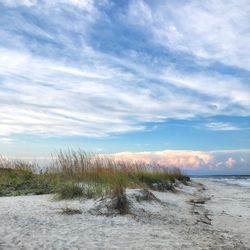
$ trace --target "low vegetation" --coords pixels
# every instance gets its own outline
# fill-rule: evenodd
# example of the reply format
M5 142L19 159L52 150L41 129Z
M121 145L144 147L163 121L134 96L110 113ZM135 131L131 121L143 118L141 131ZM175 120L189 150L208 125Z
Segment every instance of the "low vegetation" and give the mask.
M83 197L88 198L102 197L108 195L116 195L117 199L117 204L118 210L121 203L126 206L124 196L124 188L145 187L157 190L173 190L176 181L185 183L190 179L185 176L177 169L170 169L154 164L149 164L134 162L116 161L110 158L93 155L80 151L61 151L53 157L51 166L45 171L37 172L37 166L20 161L10 161L0 157L0 196L20 195L29 194L43 194L56 193L59 199L71 199Z
M30 194L46 194L52 192L52 183L46 174L39 174L35 173L34 168L35 170L35 165L27 163L20 161L12 161L0 158L0 196L10 196Z
M113 191L112 203L113 209L118 211L120 215L127 214L129 211L129 203L126 196L124 187L120 186L117 186Z
M76 208L72 208L66 207L67 208L62 208L62 211L60 213L65 215L69 215L82 214L82 211L81 210Z

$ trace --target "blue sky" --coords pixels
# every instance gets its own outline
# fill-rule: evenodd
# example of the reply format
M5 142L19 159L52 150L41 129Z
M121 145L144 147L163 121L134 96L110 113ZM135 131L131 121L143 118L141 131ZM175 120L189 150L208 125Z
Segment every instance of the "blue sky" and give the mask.
M199 1L195 0L181 1L160 1L133 0L127 1L87 0L0 0L0 154L11 157L40 158L46 157L59 148L82 148L86 150L136 159L154 160L166 165L174 165L192 173L250 173L250 6L248 0Z

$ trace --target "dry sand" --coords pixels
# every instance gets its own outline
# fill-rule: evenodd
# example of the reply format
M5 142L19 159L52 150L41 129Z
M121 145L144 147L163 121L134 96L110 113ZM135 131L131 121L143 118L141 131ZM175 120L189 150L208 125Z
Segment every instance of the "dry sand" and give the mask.
M0 197L0 249L132 249L228 249L250 249L249 233L250 217L250 193L244 193L240 188L224 186L222 184L203 179L198 181L205 184L206 190L200 185L194 183L189 186L180 185L177 193L167 192L151 192L157 197L146 201L138 199L141 194L141 190L127 190L127 195L130 205L130 214L124 216L116 215L111 216L99 215L106 213L109 200L94 200L54 201L51 195L8 197ZM62 208L66 207L80 209L82 214L69 215L61 214Z
M213 181L205 179L200 179L196 180L203 183L206 187L205 195L212 198L206 203L205 207L209 210L212 221L212 225L220 230L226 230L230 232L228 233L234 234L241 240L248 249L250 249L250 188L245 188L235 185L228 185L224 183L218 182Z

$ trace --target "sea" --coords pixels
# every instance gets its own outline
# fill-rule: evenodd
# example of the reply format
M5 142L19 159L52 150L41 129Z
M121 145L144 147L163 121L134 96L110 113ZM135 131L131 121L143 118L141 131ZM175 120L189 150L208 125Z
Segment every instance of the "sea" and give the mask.
M204 178L209 179L216 182L219 182L230 185L234 185L247 188L250 188L250 175L211 175L213 176L209 175L211 176L193 176L190 178Z

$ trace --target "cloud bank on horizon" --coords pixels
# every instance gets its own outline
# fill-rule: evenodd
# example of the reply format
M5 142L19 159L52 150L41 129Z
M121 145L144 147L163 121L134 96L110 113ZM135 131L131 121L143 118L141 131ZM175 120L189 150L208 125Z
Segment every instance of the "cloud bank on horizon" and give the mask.
M240 170L243 174L249 173L250 151L249 149L242 150L211 151L207 151L177 150L169 150L145 152L124 152L113 154L112 157L116 160L126 161L127 160L137 162L144 162L148 164L153 163L157 164L161 166L170 167L176 167L181 169L189 173L197 173L208 174L212 172L221 174L227 169L227 173L236 173Z
M250 121L250 6L248 0L200 1L196 0L180 1L160 1L134 0L124 1L90 0L0 0L0 144L9 145L15 143L15 136L52 137L60 137L103 138L131 133L143 133L157 128L157 124L166 124L170 121L194 121L192 127L197 130L220 133L241 131L241 137L249 137ZM156 158L168 164L180 165L185 162L188 167L218 164L225 166L245 165L246 161L235 160L231 155L215 164L212 155L201 152L191 153L187 151L174 152L162 151L163 152L133 154L134 157Z
M151 165L155 165L160 167L171 168L179 168L183 172L189 174L203 175L206 174L249 174L250 149L242 149L238 150L228 150L206 151L184 150L168 150L154 151L132 152L122 152L111 154L104 154L98 153L102 157L107 157L116 161L131 161L137 163L145 163ZM23 156L18 158L18 159L38 164L38 166L43 167L49 167L52 160L51 156L43 157L33 157L29 156L27 157ZM0 155L1 157L14 160L17 158L15 157L4 157ZM55 159L56 155L52 158Z

